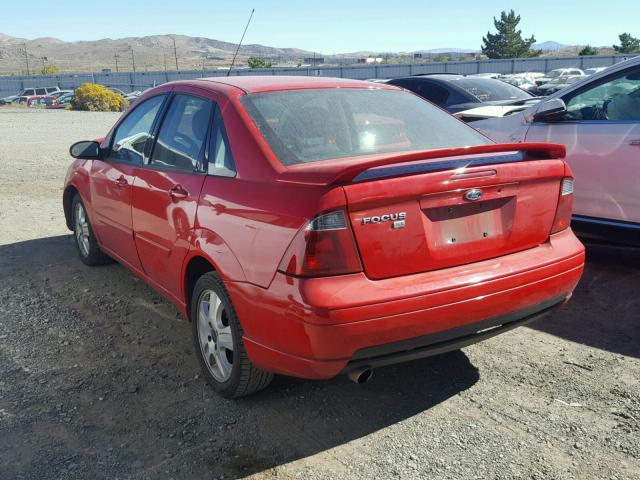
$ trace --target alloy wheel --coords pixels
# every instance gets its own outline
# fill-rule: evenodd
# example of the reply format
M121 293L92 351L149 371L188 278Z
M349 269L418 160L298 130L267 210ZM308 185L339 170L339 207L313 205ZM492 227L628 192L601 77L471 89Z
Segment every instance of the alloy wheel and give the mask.
M199 343L203 357L209 371L218 382L225 382L230 378L233 366L234 351L233 336L225 306L214 290L203 290L198 302L198 317L197 322Z
M89 225L84 207L80 202L77 202L75 210L75 235L78 246L83 256L88 258L90 250L90 234Z

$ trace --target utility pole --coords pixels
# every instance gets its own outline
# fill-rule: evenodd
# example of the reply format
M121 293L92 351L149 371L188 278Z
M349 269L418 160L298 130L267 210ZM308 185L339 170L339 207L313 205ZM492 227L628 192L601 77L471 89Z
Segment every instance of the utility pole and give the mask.
M137 72L136 71L135 59L133 47L131 47L131 53L132 61L133 73Z
M172 37L173 43L174 55L175 61L176 71L179 72L178 62L177 51L176 46L175 37Z
M167 72L167 57L166 52L163 52L164 67L164 71Z
M115 65L116 72L119 72L118 61L119 56L117 52L117 51L114 53Z
M47 57L43 57L41 58L42 62L42 74L46 73L45 72L45 70L47 59Z
M31 75L30 74L29 62L28 57L26 42L22 45L24 45L24 50L26 65L27 72L27 76Z

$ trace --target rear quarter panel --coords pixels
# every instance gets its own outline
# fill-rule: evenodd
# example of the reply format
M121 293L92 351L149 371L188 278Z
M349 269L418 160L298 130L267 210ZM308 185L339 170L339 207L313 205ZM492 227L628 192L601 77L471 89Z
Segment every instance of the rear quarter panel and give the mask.
M217 265L222 275L231 280L243 280L267 288L274 277L279 264L294 236L305 222L320 212L345 205L344 191L339 187L332 190L320 187L291 184L274 180L261 181L237 178L233 179L209 176L205 181L198 210L196 229L210 231L209 237L214 243L208 247L208 253L214 261L221 261L225 264ZM222 252L228 248L238 264L221 258ZM199 248L204 248L208 241L202 240Z

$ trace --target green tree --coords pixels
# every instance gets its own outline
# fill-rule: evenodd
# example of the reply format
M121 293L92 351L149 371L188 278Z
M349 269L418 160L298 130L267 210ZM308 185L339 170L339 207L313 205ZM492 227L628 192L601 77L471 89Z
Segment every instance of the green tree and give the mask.
M596 55L598 54L598 50L590 45L588 44L579 51L578 55L581 56L587 56Z
M495 59L508 58L529 57L538 56L542 52L531 48L536 39L533 35L527 39L523 39L521 30L516 29L521 19L521 18L513 9L508 12L502 11L499 19L494 18L494 25L497 31L496 35L488 32L486 37L483 37L482 53L489 58Z
M637 53L640 52L640 39L634 37L628 33L623 33L619 35L620 45L613 45L614 50L618 53L623 54Z
M272 67L272 63L256 57L250 57L248 60L248 66L253 69L256 68L268 68Z

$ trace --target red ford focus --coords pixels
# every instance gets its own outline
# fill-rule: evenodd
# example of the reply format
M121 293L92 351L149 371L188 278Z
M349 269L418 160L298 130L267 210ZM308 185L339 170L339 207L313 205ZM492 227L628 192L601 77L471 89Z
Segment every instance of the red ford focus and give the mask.
M219 393L233 398L265 388L274 373L321 380L345 373L358 382L366 381L374 368L457 349L531 321L567 300L584 270L584 248L569 229L574 185L560 145L542 144L498 145L421 98L393 86L338 79L246 76L170 83L146 92L100 142L79 142L70 147L74 160L66 178L63 202L67 225L73 232L81 261L95 266L115 259L170 299L192 323L195 348L207 379Z

